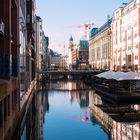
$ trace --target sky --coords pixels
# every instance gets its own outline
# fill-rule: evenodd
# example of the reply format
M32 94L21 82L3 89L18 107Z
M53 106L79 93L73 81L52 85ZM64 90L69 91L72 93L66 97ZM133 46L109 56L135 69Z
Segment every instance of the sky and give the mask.
M42 18L43 20L43 30L44 28L45 35L49 37L49 48L53 49L55 51L60 53L64 55L66 55L68 51L68 47L70 36L72 36L75 44L79 44L78 43L80 39L84 34L84 27L78 28L77 26L89 23L93 23L94 25L93 26L99 27L104 24L107 20L107 15L111 15L109 16L111 17L113 13L118 7L122 6L123 1L124 2L128 2L128 0L36 0L36 14Z

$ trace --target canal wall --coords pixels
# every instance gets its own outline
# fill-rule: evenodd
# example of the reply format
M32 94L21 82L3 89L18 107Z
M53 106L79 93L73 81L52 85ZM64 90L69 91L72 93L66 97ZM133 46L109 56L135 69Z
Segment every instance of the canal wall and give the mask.
M13 140L13 138L16 132L15 133L16 128L20 128L19 127L22 122L22 120L26 114L30 104L32 100L33 96L37 89L37 81L35 78L31 83L27 91L23 97L22 95L22 98L20 100L20 110L18 114L16 119L15 120L14 126L10 130L6 138L4 139L7 140Z
M32 82L31 80L31 83L27 91L22 97L20 100L20 108L21 110L26 103L29 97L32 92L33 90L34 92L34 88L35 89L37 84L37 80L35 78Z

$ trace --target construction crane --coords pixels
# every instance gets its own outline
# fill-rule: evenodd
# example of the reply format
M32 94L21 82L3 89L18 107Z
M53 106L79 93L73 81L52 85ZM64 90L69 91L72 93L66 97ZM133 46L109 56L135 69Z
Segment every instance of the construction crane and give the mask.
M78 28L84 28L84 38L87 39L87 34L89 29L91 29L91 27L95 24L93 23L84 23L86 24L82 24L75 26Z

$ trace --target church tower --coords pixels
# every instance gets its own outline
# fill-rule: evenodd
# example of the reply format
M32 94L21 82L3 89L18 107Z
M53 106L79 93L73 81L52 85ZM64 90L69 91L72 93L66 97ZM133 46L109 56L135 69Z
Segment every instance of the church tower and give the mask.
M72 52L73 46L73 37L71 36L69 40L69 48Z
M69 61L69 69L71 67L72 63L72 56L73 44L73 37L71 36L69 40L69 47L68 51Z

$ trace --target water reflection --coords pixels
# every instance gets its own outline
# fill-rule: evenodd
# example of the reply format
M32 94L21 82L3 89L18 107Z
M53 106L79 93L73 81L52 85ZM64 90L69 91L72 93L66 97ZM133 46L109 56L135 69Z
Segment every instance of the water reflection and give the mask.
M51 82L47 81L49 82L42 84L44 85L41 84L40 88L43 89L53 90L68 91L74 91L83 90L87 90L91 89L89 86L85 84L81 81L71 81L73 82L69 81L64 81L66 82L62 81L55 81Z
M36 112L37 114L36 109L36 100L34 95L32 98L32 102L30 103L28 107L28 111L26 112L25 113L23 117L19 128L18 127L13 138L15 140L30 140L35 139L37 138L36 133L36 121L35 116L37 115Z
M90 109L92 113L95 117L98 122L99 122L106 132L110 135L113 140L119 140L117 139L124 140L140 140L140 105L136 104L129 104L125 105L125 104L120 105L110 104L103 101L101 97L92 91L91 93L90 91Z
M49 107L48 96L48 92L44 91L39 91L36 95L36 109L37 113L36 118L37 132L36 131L37 135L37 139L42 140L43 140L43 139L44 133L43 135L44 130L43 129L43 125L45 120L44 116L45 118L45 113L48 112L49 112Z
M89 103L89 92L79 91L56 91L49 91L49 101L50 109L49 113L45 113L45 120L46 124L44 124L44 138L50 140L74 140L81 139L79 140L90 139L105 140L109 139L108 135L106 134L97 122L96 123L98 124L93 126L93 124L91 121L91 115L88 109Z
M45 118L44 120L45 114L47 112L49 112L49 106L48 97L48 93L45 91L38 91L38 93L34 93L34 94L31 100L29 100L29 103L25 109L23 114L22 119L18 127L17 128L13 137L12 140L43 140L44 138L44 133L43 135L44 130L43 126L45 122Z
M38 91L34 95L31 102L26 110L20 125L19 126L16 131L16 133L13 139L16 140L78 140L76 139L84 140L88 140L92 139L99 140L140 140L140 104L121 104L119 105L115 103L107 101L101 96L99 95L93 90L82 82L78 81L74 82L62 82L46 83L43 87L41 86Z

